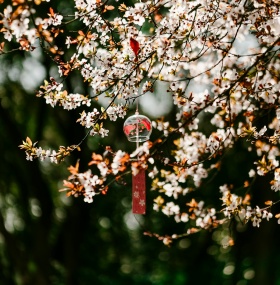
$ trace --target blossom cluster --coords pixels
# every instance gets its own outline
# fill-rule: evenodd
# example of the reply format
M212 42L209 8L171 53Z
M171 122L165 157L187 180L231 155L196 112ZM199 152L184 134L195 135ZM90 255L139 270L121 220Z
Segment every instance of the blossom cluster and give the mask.
M72 151L76 149L80 150L79 146L77 145L73 145L65 147L66 146L60 146L58 150L59 151L48 149L46 150L41 147L37 147L37 142L33 143L29 137L27 137L25 142L23 140L23 144L19 146L19 147L25 151L26 157L27 160L32 161L35 159L40 159L40 161L44 161L47 159L51 160L49 161L56 164L64 160L65 158L66 157L70 155Z
M83 105L85 105L89 107L91 104L91 100L85 96L81 94L70 94L65 90L62 91L63 85L64 84L59 83L54 80L54 78L51 78L49 82L45 80L44 85L42 85L37 95L39 97L44 97L46 101L46 104L50 104L53 108L57 105L62 106L64 109L69 110L75 109Z
M224 185L220 187L220 191L223 195L222 200L225 207L222 211L227 218L238 217L244 224L251 220L253 227L259 227L262 220L266 219L268 221L274 216L271 212L271 208L273 205L273 201L266 201L265 204L266 205L263 209L257 206L253 209L250 205L250 201L251 197L248 193L244 198L235 194L231 193L231 189L228 185ZM277 218L277 214L275 217Z

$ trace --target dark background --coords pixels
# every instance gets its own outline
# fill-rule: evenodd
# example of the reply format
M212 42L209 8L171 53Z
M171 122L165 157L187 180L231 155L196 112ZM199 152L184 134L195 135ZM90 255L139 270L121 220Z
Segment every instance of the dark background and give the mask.
M149 192L147 199L147 216L134 216L131 212L131 185L129 176L126 185L113 184L106 196L97 196L92 204L85 204L82 198L67 198L65 194L57 191L62 188L62 181L68 177L67 166L74 165L79 158L82 170L86 170L92 151L102 152L107 144L128 151L133 149L122 133L122 119L112 123L110 135L106 139L90 138L82 146L82 152L76 152L59 165L26 161L24 152L19 150L18 146L28 136L42 147L56 149L61 145L77 144L85 134L83 127L75 123L80 111L66 111L46 105L43 98L34 97L44 78L55 75L54 64L46 54L38 51L36 56L29 53L15 52L0 56L0 196L0 285L29 284L79 285L96 284L105 285L130 284L143 285L156 284L161 285L206 284L213 285L280 284L280 233L276 220L269 222L263 221L260 228L254 228L250 225L240 226L235 220L223 226L214 232L201 232L174 242L169 248L160 241L144 235L146 231L156 232L162 235L184 232L185 226L152 210L156 193ZM215 206L220 207L218 187L224 183L237 185L241 185L249 170L254 157L248 156L244 143L239 143L223 156L220 173L199 189L196 196ZM267 177L256 181L252 190L254 203L279 197L270 190ZM74 74L66 79L65 85L69 93L78 89L86 95L89 91L80 78ZM229 234L235 239L234 247L223 247L223 238ZM43 76L37 80L31 70L36 68L35 61L42 68ZM66 10L71 1L57 1L59 6L63 4ZM174 110L171 109L168 118L174 120ZM201 128L208 129L208 118ZM13 49L12 42L7 48ZM57 41L64 42L62 36Z

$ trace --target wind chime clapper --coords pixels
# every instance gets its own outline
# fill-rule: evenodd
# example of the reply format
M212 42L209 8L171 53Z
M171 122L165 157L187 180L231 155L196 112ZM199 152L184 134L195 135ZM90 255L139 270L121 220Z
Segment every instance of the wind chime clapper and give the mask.
M133 116L128 117L124 123L123 129L128 141L132 142L136 142L136 146L138 149L140 143L149 140L152 130L152 124L149 118L143 115L140 115L137 108L136 112ZM135 175L132 174L132 210L133 214L146 214L146 178L145 169L140 168L137 174ZM138 159L135 160L138 161Z

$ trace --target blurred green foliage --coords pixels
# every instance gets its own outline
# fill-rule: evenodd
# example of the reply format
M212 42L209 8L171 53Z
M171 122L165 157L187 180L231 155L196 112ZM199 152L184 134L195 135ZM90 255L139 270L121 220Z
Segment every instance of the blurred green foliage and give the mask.
M122 121L112 122L112 134L103 141L91 137L82 146L82 152L77 152L60 165L26 161L23 152L17 147L27 135L45 147L56 148L60 145L69 145L77 143L84 135L84 129L75 123L79 110L70 112L57 108L53 109L40 98L35 98L35 91L46 77L55 74L55 68L48 56L38 50L31 53L12 53L0 56L0 144L1 148L0 179L0 284L7 285L47 284L60 285L85 285L89 284L112 285L130 284L141 285L189 285L193 284L224 285L249 285L280 284L279 227L273 222L263 224L260 229L249 226L237 227L235 221L213 232L201 232L176 242L168 248L162 242L142 234L147 231L163 234L184 233L184 225L153 211L152 206L156 193L148 192L148 212L146 216L134 216L131 212L131 185L129 176L126 185L113 185L106 196L97 197L93 204L85 204L81 198L67 198L64 193L58 192L68 174L67 167L80 159L81 169L86 169L92 151L102 151L108 142L114 147L132 151L134 146L128 144L122 132ZM239 145L236 150L227 152L222 161L221 170L218 175L209 178L199 191L204 191L204 197L214 204L218 202L218 185L225 183L238 185L239 181L243 181L242 175L249 171L243 145ZM262 200L266 196L270 200L273 193L266 191L267 187L262 179L256 186L254 200ZM89 92L80 79L73 76L65 82L69 92L78 87L84 93ZM224 248L221 240L230 232L235 239L235 246ZM71 1L57 1L56 5L62 5L71 12ZM170 110L169 119L174 120L174 110Z

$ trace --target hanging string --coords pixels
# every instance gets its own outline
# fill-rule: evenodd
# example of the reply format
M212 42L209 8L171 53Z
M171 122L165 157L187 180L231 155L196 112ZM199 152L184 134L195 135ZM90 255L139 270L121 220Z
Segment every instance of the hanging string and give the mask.
M138 88L138 93L136 99L136 108L135 115L139 115L139 89L141 88ZM140 148L139 147L139 138L138 140L139 134L139 126L137 123L137 128L136 133L137 131L136 136L137 134L136 145L136 149ZM138 71L140 75L140 68L138 69L137 67L136 72L136 78L138 74ZM137 59L137 54L136 57Z
M138 94L136 100L136 109L135 114L138 115L139 113L139 91L138 89Z
M137 122L136 137L137 135L136 144L136 149L140 148L139 147L139 125ZM136 103L136 110L135 115L139 115L139 108L138 110L139 105L138 107L139 101L138 103L139 99L137 96Z

